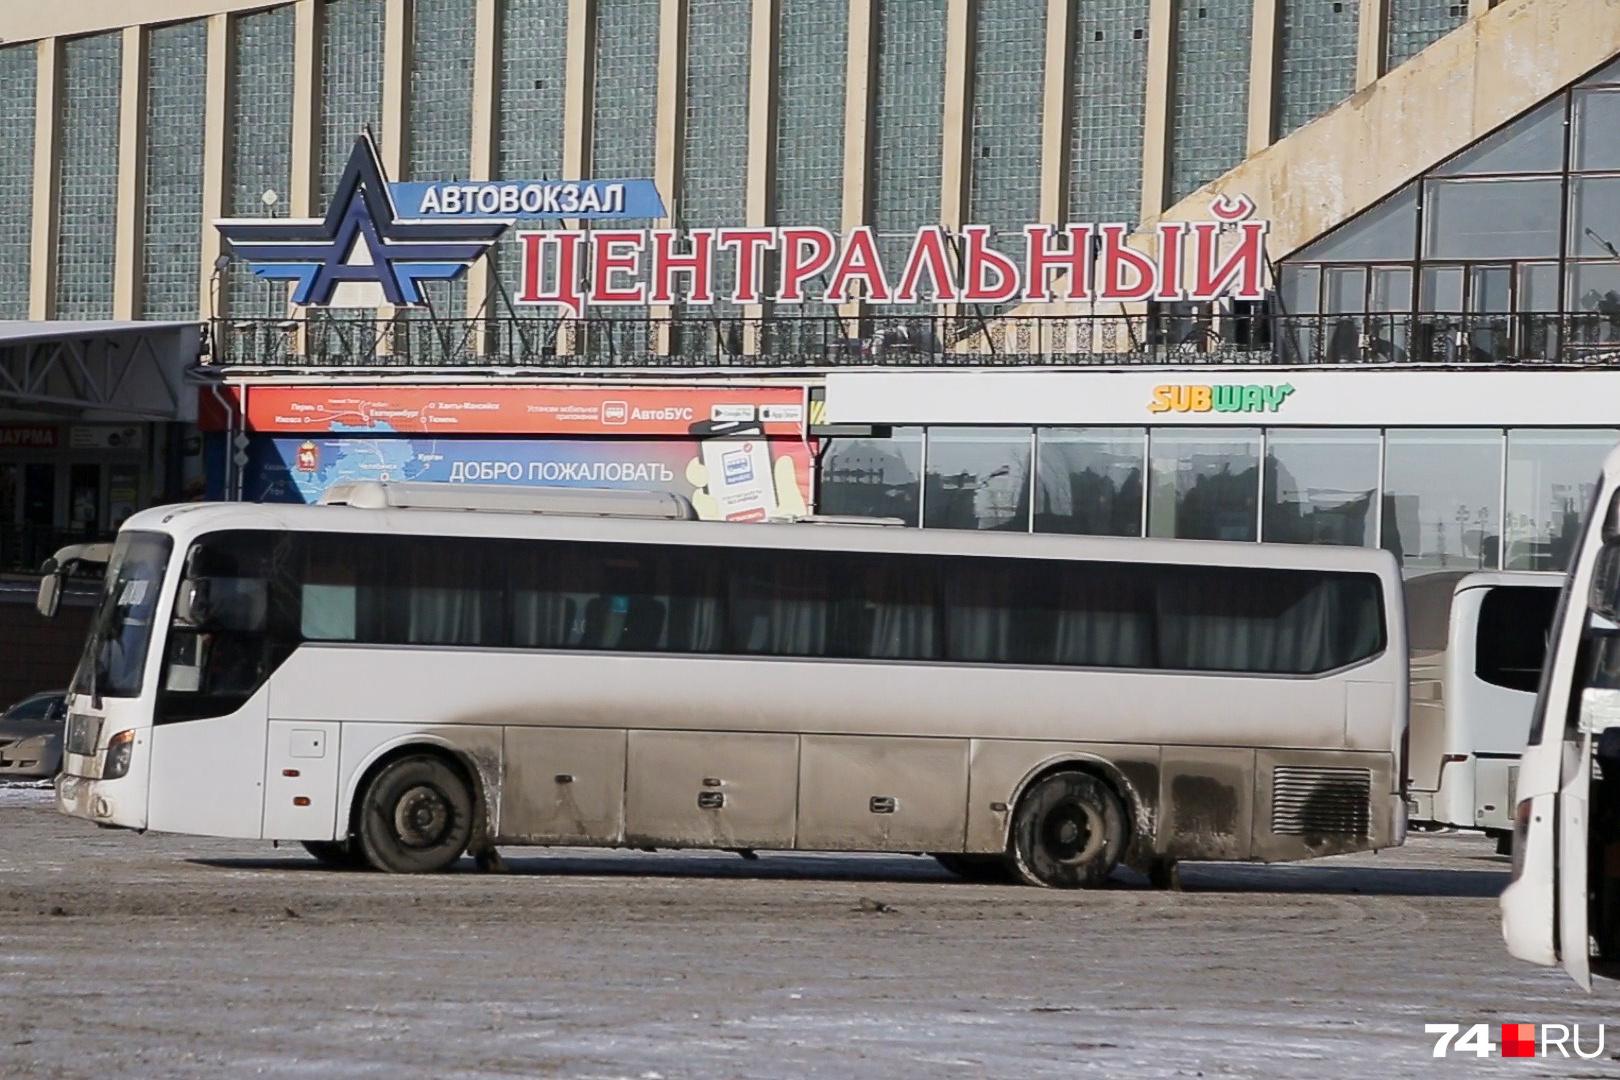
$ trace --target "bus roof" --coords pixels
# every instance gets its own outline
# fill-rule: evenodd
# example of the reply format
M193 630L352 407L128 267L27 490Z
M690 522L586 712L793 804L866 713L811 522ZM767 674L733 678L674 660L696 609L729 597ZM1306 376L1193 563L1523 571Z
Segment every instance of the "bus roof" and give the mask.
M123 528L169 533L182 545L210 532L254 529L638 543L688 544L773 549L842 550L1012 558L1177 563L1223 566L1259 566L1377 573L1398 591L1400 579L1395 557L1380 549L1224 541L1100 537L1042 533L875 527L836 523L773 523L745 526L723 522L432 509L371 509L341 505L194 503L139 511Z

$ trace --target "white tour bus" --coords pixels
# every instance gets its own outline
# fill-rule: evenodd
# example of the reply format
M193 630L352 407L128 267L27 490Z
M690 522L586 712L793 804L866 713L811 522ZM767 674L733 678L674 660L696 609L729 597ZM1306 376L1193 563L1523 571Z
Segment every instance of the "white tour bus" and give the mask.
M1427 577L1407 595L1412 655L1410 736L1407 759L1409 815L1412 825L1477 829L1496 839L1501 855L1510 851L1513 797L1520 755L1524 748L1562 574L1542 572L1479 572Z
M1561 964L1580 985L1590 990L1592 974L1620 979L1620 450L1607 458L1592 507L1588 511L1556 612L1529 733L1518 776L1515 811L1512 878L1501 898L1504 938L1513 956L1545 965Z
M1362 549L918 530L822 523L739 525L680 520L691 509L672 497L359 483L329 494L326 505L186 505L139 512L122 527L72 695L59 809L105 826L301 842L321 861L421 873L510 844L932 853L965 877L1011 873L1028 884L1093 886L1121 861L1167 883L1179 860L1287 860L1401 844L1406 826L1400 783L1408 672L1400 573L1388 553ZM53 609L55 578L45 579L40 610Z

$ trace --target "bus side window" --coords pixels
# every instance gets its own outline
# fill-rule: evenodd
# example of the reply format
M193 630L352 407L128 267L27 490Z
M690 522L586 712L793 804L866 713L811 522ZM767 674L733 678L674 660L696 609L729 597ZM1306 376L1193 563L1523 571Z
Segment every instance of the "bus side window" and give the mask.
M1548 634L1558 597L1558 590L1548 587L1520 586L1499 586L1489 590L1480 603L1475 643L1476 650L1475 675L1483 681L1496 686L1528 693L1536 692L1546 652Z
M302 587L300 630L302 638L313 641L354 641L356 637L356 587L352 585L328 585L305 583Z

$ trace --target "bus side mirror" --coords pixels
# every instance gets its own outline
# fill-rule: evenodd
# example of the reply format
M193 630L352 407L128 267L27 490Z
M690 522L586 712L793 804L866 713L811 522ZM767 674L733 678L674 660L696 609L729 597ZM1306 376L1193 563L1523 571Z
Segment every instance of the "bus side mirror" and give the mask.
M62 574L54 559L50 559L45 563L36 601L36 609L44 618L53 618L58 611L63 583Z

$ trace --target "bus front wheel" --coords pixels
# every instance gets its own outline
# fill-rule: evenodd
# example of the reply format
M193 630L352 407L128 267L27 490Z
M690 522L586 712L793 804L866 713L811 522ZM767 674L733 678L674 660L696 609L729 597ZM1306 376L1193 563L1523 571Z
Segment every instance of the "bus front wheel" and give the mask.
M364 797L358 831L361 848L369 864L389 873L430 873L444 870L460 858L471 840L473 823L473 797L465 781L449 763L433 755L404 757L385 766L370 783Z
M1103 781L1087 773L1069 771L1052 774L1036 782L1020 801L1013 821L1012 866L1018 878L1027 884L1052 888L1095 888L1107 879L1123 853L1126 836L1126 814L1118 798Z

